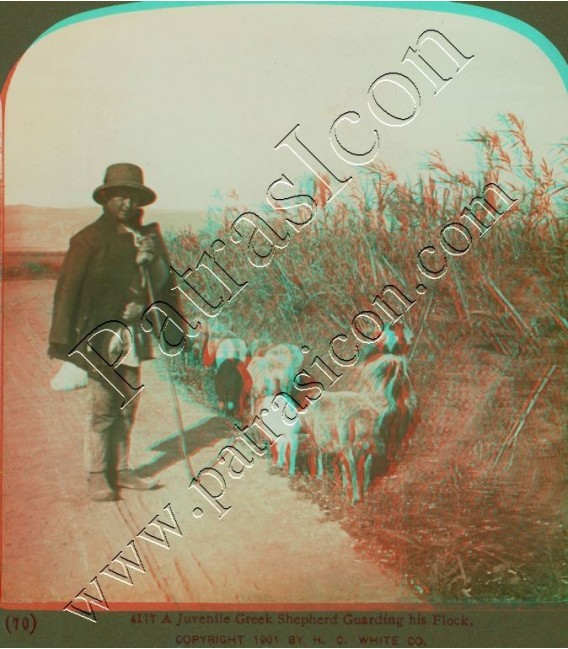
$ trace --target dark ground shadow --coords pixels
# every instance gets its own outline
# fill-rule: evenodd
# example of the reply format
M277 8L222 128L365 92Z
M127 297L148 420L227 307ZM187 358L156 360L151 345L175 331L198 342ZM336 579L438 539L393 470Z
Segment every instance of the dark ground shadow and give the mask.
M211 446L219 441L233 436L234 428L229 420L218 416L214 416L209 419L183 431L183 436L187 450L188 456L190 456L206 447ZM153 459L137 468L136 473L142 477L147 478L153 477L176 463L184 460L180 433L176 432L150 445L149 449L157 454Z

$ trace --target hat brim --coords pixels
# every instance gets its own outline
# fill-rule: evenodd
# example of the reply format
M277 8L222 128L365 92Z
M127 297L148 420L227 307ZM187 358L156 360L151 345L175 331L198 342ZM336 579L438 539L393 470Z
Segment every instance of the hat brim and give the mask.
M110 190L124 188L135 190L139 194L141 199L139 203L140 206L145 206L153 203L156 199L156 194L152 190L145 186L135 182L121 181L122 182L104 184L95 189L93 193L93 198L95 202L102 205L105 201L104 194Z

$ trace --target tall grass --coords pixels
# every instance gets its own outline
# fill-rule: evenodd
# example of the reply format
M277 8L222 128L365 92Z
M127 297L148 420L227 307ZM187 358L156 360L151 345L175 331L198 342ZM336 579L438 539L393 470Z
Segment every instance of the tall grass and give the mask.
M450 260L450 270L437 286L444 303L445 319L468 317L474 311L506 314L510 309L487 282L490 277L495 287L517 286L529 277L546 284L547 302L553 317L561 296L566 230L566 178L554 174L566 161L566 145L559 146L556 153L564 159L536 164L526 139L523 125L513 114L503 118L503 129L498 132L481 131L467 138L478 151L479 165L477 173L451 172L436 151L429 157L426 171L413 183L401 180L381 163L371 166L352 182L349 190L317 212L311 224L298 233L267 269L255 269L246 262L245 242L226 251L223 263L236 277L248 279L250 285L221 315L226 327L250 341L262 333L273 341L315 344L334 327L347 325L352 317L373 298L379 288L390 282L412 289L416 282L416 254L424 245L436 244L441 225L458 220L463 209L490 182L496 183L518 201L483 238L475 238L473 249L463 257ZM194 267L203 249L217 237L228 242L231 222L247 207L236 203L211 212L211 222L218 230L199 234L187 231L170 238L169 245L174 264L178 268ZM280 232L285 231L283 217L274 213L266 218ZM421 319L418 307L408 314L414 321ZM447 329L435 334L443 339L452 331ZM308 192L313 181L304 180ZM543 317L545 312L537 311L533 317Z
M459 218L464 207L490 183L496 183L517 202L481 237L475 237L469 253L449 260L449 270L405 315L418 337L410 359L410 373L418 394L421 419L405 457L390 477L375 481L367 503L352 509L333 488L323 490L300 476L297 487L310 490L323 508L335 511L366 552L379 560L397 563L417 593L429 598L516 601L546 601L565 598L568 579L563 539L562 494L565 487L566 441L560 432L567 422L558 411L560 360L566 352L567 323L565 310L567 142L559 144L547 159L536 161L521 121L511 114L501 117L498 131L479 130L467 138L479 155L476 173L449 170L438 151L431 154L416 181L402 181L382 163L367 167L338 198L318 211L312 223L295 235L267 269L252 269L242 249L226 250L223 265L250 285L219 316L227 328L248 342L257 339L308 345L315 352L325 353L330 337L347 330L353 315L366 308L383 285L394 283L410 295L417 281L416 254L426 245L437 244L440 227ZM203 235L187 231L168 237L173 264L179 268L194 267L204 247L217 238L228 241L231 222L245 209L234 195L231 202L211 214L212 229ZM180 378L211 401L210 384L199 367L180 368ZM535 397L535 383L548 371L552 377ZM265 217L282 233L283 217L273 214ZM303 183L308 194L318 189L310 178ZM512 445L509 427L522 425ZM348 389L348 373L341 388Z

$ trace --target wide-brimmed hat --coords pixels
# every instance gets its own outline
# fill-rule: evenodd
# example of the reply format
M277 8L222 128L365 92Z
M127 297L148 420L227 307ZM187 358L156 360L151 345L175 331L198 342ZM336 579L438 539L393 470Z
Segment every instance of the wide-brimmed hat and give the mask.
M156 199L156 193L144 185L143 172L141 168L133 164L127 163L118 163L112 165L107 168L102 185L96 188L93 193L93 198L97 203L102 204L105 202L104 193L110 190L121 188L127 188L135 190L140 194L140 206L144 206L154 202Z

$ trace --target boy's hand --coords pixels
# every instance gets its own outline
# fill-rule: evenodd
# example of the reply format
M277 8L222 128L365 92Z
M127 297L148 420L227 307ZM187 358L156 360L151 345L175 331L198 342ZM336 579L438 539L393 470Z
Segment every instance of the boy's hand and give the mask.
M126 306L122 315L124 322L128 324L132 324L140 318L144 310L144 306L138 303L134 302L129 302Z
M145 237L141 237L137 242L137 246L138 250L136 257L136 263L140 265L147 264L151 263L154 258L155 248L155 244L153 238L149 236Z

